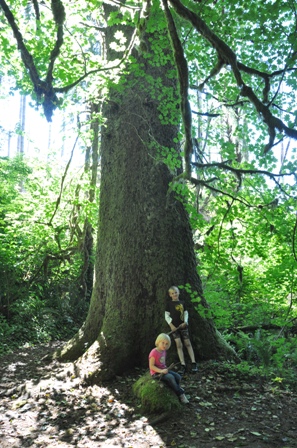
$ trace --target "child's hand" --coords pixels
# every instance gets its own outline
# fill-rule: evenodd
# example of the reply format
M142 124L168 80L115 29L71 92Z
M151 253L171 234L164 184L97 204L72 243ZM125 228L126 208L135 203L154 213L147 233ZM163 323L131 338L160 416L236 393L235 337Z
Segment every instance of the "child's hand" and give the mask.
M168 373L168 369L164 369L160 372L163 374L167 374Z

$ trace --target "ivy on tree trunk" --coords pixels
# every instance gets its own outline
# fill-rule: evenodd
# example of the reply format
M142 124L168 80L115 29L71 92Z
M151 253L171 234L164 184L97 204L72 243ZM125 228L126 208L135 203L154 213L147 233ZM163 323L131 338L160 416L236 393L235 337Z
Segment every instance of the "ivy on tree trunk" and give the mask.
M146 366L148 354L153 346L157 334L163 331L169 331L164 316L168 288L173 284L189 286L205 312L200 314L195 311L190 292L182 291L189 310L191 336L197 356L208 358L230 356L234 354L217 332L208 314L208 307L203 296L201 281L197 271L192 234L187 213L182 203L170 189L170 184L177 172L172 173L162 161L161 153L179 152L177 140L179 125L178 117L179 99L176 75L170 44L163 16L151 14L150 20L158 23L158 29L151 32L148 24L146 33L142 37L148 52L133 51L134 64L129 73L117 84L111 84L103 110L105 120L101 141L101 172L100 205L94 288L89 311L85 324L76 337L65 346L58 356L62 359L76 359L81 356L77 366L89 380L96 381L109 378L135 366ZM128 27L124 30L128 39L131 31ZM163 49L156 50L161 39ZM168 114L166 123L163 119L164 114Z

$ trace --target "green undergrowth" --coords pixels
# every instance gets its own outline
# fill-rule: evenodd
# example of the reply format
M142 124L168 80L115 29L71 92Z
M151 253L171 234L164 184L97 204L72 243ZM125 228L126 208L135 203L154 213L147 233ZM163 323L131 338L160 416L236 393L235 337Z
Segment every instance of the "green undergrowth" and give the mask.
M292 390L296 389L297 359L297 338L294 336L285 337L274 332L259 329L254 332L247 334L240 332L235 335L225 335L226 340L233 345L241 360L237 365L230 364L229 367L244 375L255 375L279 384L279 387L288 388Z
M24 346L33 346L57 340L65 340L69 339L78 331L83 320L75 320L73 316L65 312L60 314L57 309L43 308L42 313L24 312L15 315L8 319L0 315L0 356L13 352Z
M233 380L238 383L260 384L273 391L284 391L297 392L296 378L297 372L296 367L289 366L285 369L279 370L274 366L270 366L269 368L263 368L263 366L259 366L247 361L242 361L238 363L225 361L221 362L211 362L209 367L210 371L209 370L210 375L214 375L223 376L228 379L228 384L231 384ZM203 373L207 376L207 368Z

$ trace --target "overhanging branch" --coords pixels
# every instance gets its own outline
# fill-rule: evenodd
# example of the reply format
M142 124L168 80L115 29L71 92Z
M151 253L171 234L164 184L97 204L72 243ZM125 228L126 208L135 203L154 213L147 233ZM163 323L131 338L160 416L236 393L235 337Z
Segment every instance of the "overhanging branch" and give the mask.
M52 9L55 20L58 27L57 32L57 39L54 48L51 53L49 66L47 71L46 80L42 80L35 65L33 57L27 49L22 35L16 23L14 16L10 10L5 0L0 0L0 5L12 30L21 54L21 58L25 67L28 71L31 80L37 97L38 102L42 103L45 115L48 121L51 121L53 111L59 103L55 90L52 83L53 79L52 75L54 64L60 52L60 49L63 43L63 23L65 19L65 13L63 5L60 0L52 0Z
M4 0L0 0L0 5L11 28L16 39L18 48L20 51L22 60L25 66L29 73L30 77L35 89L36 93L41 91L44 87L44 82L40 80L39 74L34 64L33 58L27 49L24 43L23 37L17 25L14 17L7 4Z
M252 174L250 175L261 174L270 177L271 179L279 177L291 176L296 174L295 172L283 173L272 173L268 171L264 170L250 169L246 169L236 168L229 165L223 162L204 163L194 162L191 164L199 168L211 168L216 167L236 173L245 174Z
M189 79L188 66L186 58L185 58L182 45L178 36L174 21L168 6L167 0L163 0L164 9L167 22L168 31L171 39L178 76L180 92L180 103L185 136L185 145L184 149L185 159L185 173L187 177L191 175L191 156L193 152L192 133L192 116L190 104L188 99Z
M244 175L261 175L266 176L273 180L281 192L282 191L287 196L287 192L283 188L279 181L276 179L281 178L288 176L295 176L295 172L283 173L272 173L268 171L264 170L252 169L246 169L236 168L231 166L226 163L222 162L204 163L197 162L193 162L192 165L198 168L203 169L208 168L212 168L216 167L226 171L232 172L239 178ZM191 177L191 182L197 185L202 185L201 181L194 180L196 179ZM210 189L214 189L214 187L210 188L206 181L203 185ZM227 193L220 191L216 191L220 193L225 194ZM233 198L235 196L230 196ZM236 197L237 201L239 199Z
M221 195L229 197L232 201L236 201L243 204L244 206L248 207L252 207L252 204L248 203L247 201L243 199L238 196L233 195L216 187L212 186L209 181L206 181L192 177L189 179L192 184L198 186L203 186L209 190L215 193L221 194ZM216 178L215 177L212 181L216 180Z
M47 121L51 122L53 113L60 103L57 93L65 93L69 91L90 75L101 72L107 72L121 66L131 53L134 43L136 35L136 29L134 32L121 60L112 65L88 71L87 71L72 83L62 87L53 87L53 72L55 63L60 53L63 43L63 30L65 18L65 12L63 4L61 0L51 0L51 7L53 15L57 28L56 40L53 49L50 54L50 58L45 80L42 80L35 64L33 57L26 47L23 37L15 20L14 16L10 10L5 0L0 0L0 6L4 13L8 23L12 30L21 54L22 61L29 74L36 95L37 103L42 104ZM138 10L140 8L134 8Z
M264 154L271 149L274 143L276 134L276 130L283 132L288 136L297 139L297 130L290 128L283 123L283 121L276 117L270 112L269 107L259 100L251 87L246 85L243 80L240 71L240 66L242 70L244 67L237 62L237 57L233 50L211 30L203 20L195 13L183 5L180 0L170 0L170 2L176 11L178 15L184 18L191 23L194 27L213 47L217 53L219 62L230 66L233 72L237 85L240 90L240 95L249 99L249 100L254 106L260 116L262 117L268 128L269 136L269 141L264 150ZM266 84L266 90L270 87ZM248 67L244 66L246 72L247 68Z
M40 20L40 12L39 7L38 0L32 0L33 2L34 12L35 10L36 21L39 22Z

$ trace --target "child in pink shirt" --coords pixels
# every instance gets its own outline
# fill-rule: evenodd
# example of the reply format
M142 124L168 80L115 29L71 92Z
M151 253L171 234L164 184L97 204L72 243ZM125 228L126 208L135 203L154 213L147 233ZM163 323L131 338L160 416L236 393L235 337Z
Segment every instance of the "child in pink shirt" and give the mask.
M178 373L168 369L166 366L166 350L170 348L171 344L171 339L167 334L163 333L157 337L155 342L156 348L152 349L149 355L149 365L150 373L154 378L158 378L172 388L179 398L182 403L190 403L185 395L184 390L180 385L181 377Z

